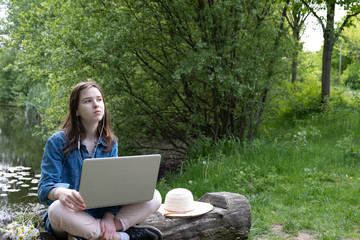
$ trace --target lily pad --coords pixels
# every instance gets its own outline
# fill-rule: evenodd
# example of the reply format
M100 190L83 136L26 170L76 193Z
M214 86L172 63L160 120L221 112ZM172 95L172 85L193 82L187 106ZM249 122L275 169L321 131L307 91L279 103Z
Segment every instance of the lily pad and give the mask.
M6 191L2 190L5 192L18 192L21 190L19 189L6 189Z
M10 172L23 171L32 169L29 167L20 166L16 166L14 167L9 167L7 170Z
M32 178L28 177L20 177L19 180L28 181L32 180Z
M30 197L37 197L39 195L35 193L28 193L27 196Z
M40 181L37 179L32 179L31 182L32 184L36 184Z
M2 191L6 191L8 189L12 187L9 185L5 185L2 187Z
M12 184L18 182L18 180L17 179L13 179L7 182L8 184Z
M30 172L18 172L17 174L24 176L27 176L31 174Z

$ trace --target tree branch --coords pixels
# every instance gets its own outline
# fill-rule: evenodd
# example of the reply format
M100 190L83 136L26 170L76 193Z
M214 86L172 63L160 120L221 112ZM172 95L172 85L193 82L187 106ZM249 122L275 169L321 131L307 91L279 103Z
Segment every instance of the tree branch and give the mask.
M341 33L344 28L348 23L349 22L351 17L358 16L356 15L360 14L360 11L356 12L352 14L346 15L346 17L344 21L341 25L338 31L337 32L336 37L338 37Z
M309 5L307 1L303 0L300 1L306 6L306 7L314 16L318 21L324 31L325 31L325 25L322 20L320 16L318 16L316 12L314 10L314 8L313 8Z

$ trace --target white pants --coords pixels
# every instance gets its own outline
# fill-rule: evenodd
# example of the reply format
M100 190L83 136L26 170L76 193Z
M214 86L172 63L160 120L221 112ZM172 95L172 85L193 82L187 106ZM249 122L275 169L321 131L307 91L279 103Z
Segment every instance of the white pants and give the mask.
M56 236L66 236L68 233L74 236L82 237L88 239L96 239L101 236L100 223L101 219L96 219L84 211L74 211L65 206L58 200L53 202L49 208L48 215L51 226ZM160 193L156 190L155 190L153 199L147 202L125 205L120 208L119 212L115 216L122 224L124 231L130 227L143 221L153 213L160 207L162 200Z

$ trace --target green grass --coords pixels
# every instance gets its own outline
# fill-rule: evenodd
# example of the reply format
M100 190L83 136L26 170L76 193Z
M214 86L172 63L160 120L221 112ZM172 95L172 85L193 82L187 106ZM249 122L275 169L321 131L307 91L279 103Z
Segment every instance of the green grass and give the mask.
M207 192L226 191L243 194L250 202L252 210L252 226L249 239L286 239L272 232L272 227L280 225L282 232L296 237L301 231L310 234L317 239L360 239L360 175L359 171L360 161L360 147L359 143L360 117L356 111L344 110L314 114L301 120L278 120L274 123L264 126L262 137L249 143L241 143L235 140L228 141L224 140L217 142L214 147L205 141L199 144L190 154L190 159L183 165L180 174L174 176L170 175L163 179L157 187L164 196L171 188L182 187L187 188L192 191L196 199L200 197Z

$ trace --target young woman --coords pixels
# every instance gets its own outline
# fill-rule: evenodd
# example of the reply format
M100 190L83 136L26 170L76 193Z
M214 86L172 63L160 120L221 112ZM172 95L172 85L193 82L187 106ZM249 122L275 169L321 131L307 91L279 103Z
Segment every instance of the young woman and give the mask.
M156 189L152 200L142 203L85 210L85 203L78 191L83 160L87 158L116 157L118 144L117 139L110 129L110 120L101 88L93 81L79 83L73 89L69 101L69 112L61 129L49 138L46 144L41 166L41 177L38 188L38 193L40 201L44 202L49 206L44 216L45 229L58 239L66 239L69 235L87 239L121 240L128 239L162 239L161 232L156 228L149 226L139 226L135 225L142 221L158 209L161 204L161 195Z

